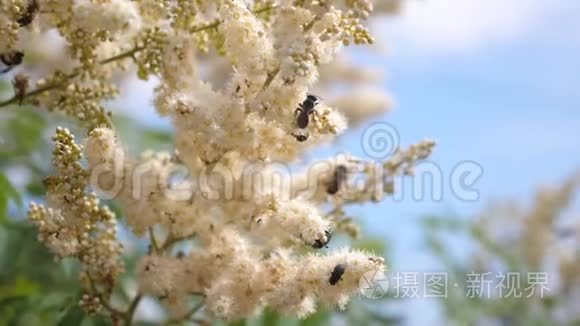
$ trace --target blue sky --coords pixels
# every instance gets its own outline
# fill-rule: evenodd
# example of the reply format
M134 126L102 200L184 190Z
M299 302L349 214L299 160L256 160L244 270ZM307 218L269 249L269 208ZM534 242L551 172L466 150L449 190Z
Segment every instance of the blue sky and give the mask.
M395 110L381 118L399 129L403 146L427 137L437 139L438 146L432 158L447 175L460 161L473 160L484 169L483 175L476 185L482 196L477 202L463 202L453 197L447 190L441 202L404 200L396 203L387 201L375 206L356 207L351 209L362 216L370 232L391 240L394 246L393 269L405 271L429 270L433 263L423 246L418 220L426 214L474 214L492 199L509 197L528 202L536 186L558 182L580 167L580 25L580 2L572 0L559 1L514 0L507 2L497 0L410 0L402 16L380 24L377 28L383 42L387 43L389 55L385 57L359 54L360 60L375 65L390 77L385 87L393 93L398 104ZM420 324L437 318L436 310L425 309L426 302L416 302L407 307L410 311L420 309L426 313L410 315L409 324ZM351 133L340 143L350 151L359 153L362 128Z

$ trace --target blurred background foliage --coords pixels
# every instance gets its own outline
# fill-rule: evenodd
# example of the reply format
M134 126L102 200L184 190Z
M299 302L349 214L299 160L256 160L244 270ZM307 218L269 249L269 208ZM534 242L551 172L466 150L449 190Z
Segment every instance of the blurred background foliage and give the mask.
M440 301L447 319L461 325L580 325L580 233L580 226L575 203L580 183L580 175L573 174L556 187L538 189L530 207L524 207L519 203L507 200L492 203L476 218L468 220L457 217L428 216L423 220L427 247L448 274L447 297ZM460 233L468 239L469 253L466 257L458 257L453 244L445 240ZM534 285L528 275L537 273L546 275L546 279ZM486 275L491 282L488 290L481 277L478 283L469 275ZM505 278L498 281L497 277L509 277L510 273L513 277L513 287L509 286ZM481 295L466 295L475 288L481 291ZM540 296L540 286L545 286L545 291ZM499 288L500 284L508 287L501 289L502 295Z

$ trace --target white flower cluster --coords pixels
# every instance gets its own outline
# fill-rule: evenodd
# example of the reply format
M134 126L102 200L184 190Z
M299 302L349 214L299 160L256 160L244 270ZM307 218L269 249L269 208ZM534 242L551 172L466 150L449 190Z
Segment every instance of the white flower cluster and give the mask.
M280 312L303 317L315 312L318 302L344 307L365 272L383 272L384 260L369 252L341 249L322 254L311 251L325 248L335 233L358 234L356 227L344 218L343 205L377 200L392 192L392 178L411 171L414 163L427 157L435 144L427 141L398 152L390 161L379 163L346 156L317 163L300 173L290 173L287 165L295 162L311 147L334 138L347 128L346 117L311 92L320 76L320 66L331 64L342 47L351 44L369 44L374 41L362 23L373 12L372 0L243 1L239 0L200 1L40 0L40 28L57 28L66 41L72 58L81 64L70 74L56 73L39 84L42 90L59 89L46 96L59 110L92 124L83 148L88 167L80 165L81 151L67 131L59 128L55 163L60 173L56 179L49 179L48 207L32 205L29 217L38 225L42 240L59 256L77 256L87 265L90 295L82 300L86 309L96 311L95 302L102 302L107 309L107 292L102 293L92 274L102 275L98 281L110 286L117 273L118 250L113 214L99 206L95 196L84 193L87 186L120 204L127 226L138 236L150 239L150 252L139 261L138 273L140 295L156 296L170 311L172 320L188 319L190 312L190 296L201 296L208 316L230 320L251 316L267 306ZM122 67L108 64L124 58L133 58L140 78L157 77L160 85L155 90L155 107L160 114L170 118L175 128L175 154L147 152L136 158L129 157L99 101L117 93L109 75ZM228 62L221 84L213 84L204 78L199 61L211 46ZM386 102L376 96L360 116L350 115L358 122ZM109 309L112 315L130 319L133 305L125 312ZM193 239L177 254L174 245ZM115 56L99 61L103 52L112 52ZM362 176L365 182L356 188L354 178ZM343 105L357 107L354 99Z
M254 246L232 229L222 229L204 250L192 250L187 257L176 258L153 255L144 257L139 266L140 285L145 293L161 297L175 316L181 316L186 313L188 308L183 304L189 295L203 293L209 314L214 317L230 320L255 315L266 305L284 314L291 314L303 317L315 312L318 300L344 308L351 295L359 290L359 281L363 274L370 271L382 273L384 266L384 260L368 253L342 249L327 255L309 254L301 257L286 249L278 249L264 254L256 250Z
M88 182L88 175L79 162L82 156L82 148L74 142L74 136L66 129L59 128L54 138L55 144L53 163L57 170L57 175L48 178L44 181L47 188L47 205L30 204L29 217L38 228L40 240L59 258L73 257L79 259L82 265L81 279L87 284L86 289L90 295L95 295L92 285L97 282L107 284L111 289L115 279L123 270L123 265L120 257L122 253L122 247L117 240L117 222L113 213L105 206L100 206L99 201L94 194L86 194L85 190Z
M176 36L167 47L180 49L163 57L166 67L180 66L180 69L166 69L161 86L158 90L156 102L159 112L172 116L176 126L176 146L189 166L195 165L197 161L214 162L230 151L235 151L248 160L278 160L287 161L297 158L307 145L295 141L291 136L295 131L295 111L318 76L317 66L329 62L342 44L337 37L326 39L321 36L340 21L341 11L330 6L310 10L306 7L280 6L273 18L270 26L266 26L240 1L226 1L220 11L223 19L217 30L224 37L223 50L233 67L232 77L221 90L215 90L207 83L201 80L192 63L197 45L186 36ZM311 144L342 132L346 127L346 120L334 110L321 104L308 130Z

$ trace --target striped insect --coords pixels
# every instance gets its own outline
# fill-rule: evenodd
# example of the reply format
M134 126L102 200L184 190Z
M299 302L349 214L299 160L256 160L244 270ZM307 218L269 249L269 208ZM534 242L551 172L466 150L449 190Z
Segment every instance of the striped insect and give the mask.
M295 119L295 123L297 128L301 129L301 132L294 134L295 137L298 141L303 142L307 140L309 136L307 131L305 131L309 124L311 115L316 113L315 108L321 101L321 98L317 96L312 94L308 94L306 98L299 106L295 112L296 116Z

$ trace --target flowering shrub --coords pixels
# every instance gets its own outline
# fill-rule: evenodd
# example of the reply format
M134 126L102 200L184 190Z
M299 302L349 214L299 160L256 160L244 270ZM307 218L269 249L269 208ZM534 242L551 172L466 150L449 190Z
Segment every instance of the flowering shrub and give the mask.
M327 252L325 248L335 233L358 234L358 226L344 215L345 205L379 200L393 192L394 177L411 173L415 163L428 157L435 143L427 140L397 152L383 163L346 155L317 162L299 173L286 168L314 146L329 141L345 131L348 119L354 124L369 118L388 103L388 97L366 88L328 101L313 94L316 89L331 89L334 81L356 82L376 78L334 59L344 46L373 44L373 39L364 24L373 11L372 0L243 1L239 0L194 1L172 0L1 0L0 54L7 71L18 66L40 39L64 45L64 58L54 70L29 69L34 75L14 75L14 96L0 106L22 103L61 112L78 120L87 131L86 138L78 143L67 128L58 128L54 137L53 163L56 174L45 179L46 202L30 205L29 218L38 228L38 238L59 258L73 257L81 262L80 280L85 290L80 304L88 313L106 313L113 321L130 323L142 297L154 297L166 307L172 322L194 318L202 306L190 306L192 296L202 298L204 320L216 319L233 320L249 317L266 307L282 313L305 317L315 312L319 303L344 307L358 288L360 276L369 271L383 272L384 259L371 253L344 248ZM103 103L119 94L118 80L128 69L142 79L154 78L159 81L154 93L154 108L173 123L175 149L174 153L146 152L135 158L128 154ZM149 242L149 251L140 260L136 269L139 291L125 308L110 301L119 277L123 272L123 247L117 234L117 216L97 198L111 199L122 207L124 222L131 232ZM393 10L394 3L381 1L381 10ZM59 59L47 55L40 62Z
M577 308L580 301L580 225L575 204L580 183L580 174L576 171L556 185L550 187L544 186L537 189L530 203L524 204L514 200L503 200L492 203L471 222L460 219L433 217L426 220L428 243L453 280L457 281L456 286L450 287L449 295L441 301L449 319L464 324L477 324L482 322L524 324L536 323L540 325L576 325L580 320L580 314ZM469 236L471 249L468 260L454 258L452 248L443 241L451 233ZM469 291L475 288L477 293Z

